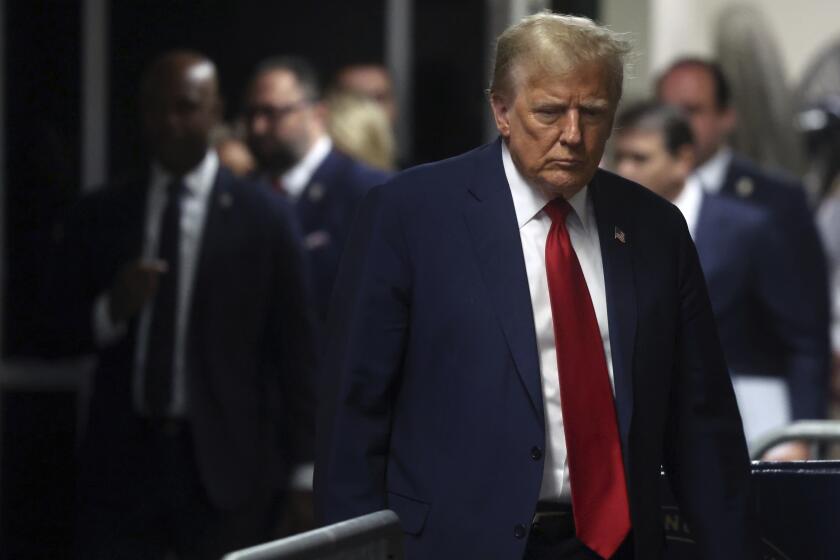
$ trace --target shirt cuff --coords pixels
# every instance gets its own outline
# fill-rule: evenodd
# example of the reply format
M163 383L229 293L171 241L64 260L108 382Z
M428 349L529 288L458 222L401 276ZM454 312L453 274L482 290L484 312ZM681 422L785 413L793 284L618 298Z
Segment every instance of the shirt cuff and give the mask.
M93 313L93 328L95 343L100 347L107 346L115 342L126 334L127 330L127 323L124 322L115 324L110 317L108 293L99 295L94 304Z
M310 463L306 464L298 465L294 470L290 479L289 485L291 490L302 491L312 491L313 487L314 464Z

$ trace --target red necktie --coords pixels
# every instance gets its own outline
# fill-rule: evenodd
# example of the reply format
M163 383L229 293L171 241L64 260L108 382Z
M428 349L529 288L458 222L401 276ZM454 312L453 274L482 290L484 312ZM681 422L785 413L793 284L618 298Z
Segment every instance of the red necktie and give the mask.
M606 559L612 556L626 536L630 528L629 508L614 401L599 326L584 276L570 239L565 220L571 208L566 200L558 198L546 205L545 210L552 221L546 244L546 267L553 320L560 382L561 404L566 442L573 507L577 536L585 545Z

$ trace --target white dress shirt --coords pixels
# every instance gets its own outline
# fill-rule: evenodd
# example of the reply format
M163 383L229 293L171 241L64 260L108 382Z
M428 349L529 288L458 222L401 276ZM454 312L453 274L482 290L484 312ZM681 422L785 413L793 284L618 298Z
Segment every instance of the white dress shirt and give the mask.
M682 212L692 238L696 238L696 228L703 202L704 194L703 189L699 181L695 179L689 178L686 182L682 190L672 202Z
M296 164L282 175L281 180L285 193L295 201L299 198L311 180L313 175L329 154L333 146L331 139L326 134L316 141L304 157Z
M711 194L718 194L721 190L723 186L728 168L733 156L732 150L725 146L719 149L714 156L696 169L687 182L697 182L702 188L702 190Z
M180 246L178 278L178 308L176 312L176 339L174 345L174 374L173 401L168 414L174 417L183 416L187 409L185 346L194 280L210 194L219 169L219 161L215 151L210 149L199 165L182 178L185 188L182 203L180 221ZM152 164L147 198L141 258L152 260L157 258L162 218L168 195L167 187L175 179L157 164ZM135 410L141 414L145 413L143 400L144 370L153 302L149 300L140 313L134 361L133 394ZM127 324L114 324L110 319L107 294L103 294L97 299L94 309L94 332L98 345L103 346L114 343L127 333Z
M560 398L560 388L552 312L545 266L545 246L552 220L542 209L550 201L540 190L529 185L516 167L505 144L502 144L502 157L505 174L511 191L520 234L530 291L542 382L546 436L544 471L540 494L540 500L569 502L571 498L563 419ZM614 388L603 266L596 220L591 200L588 196L588 185L569 200L572 209L566 222L572 245L580 263L595 311L603 345L611 384Z

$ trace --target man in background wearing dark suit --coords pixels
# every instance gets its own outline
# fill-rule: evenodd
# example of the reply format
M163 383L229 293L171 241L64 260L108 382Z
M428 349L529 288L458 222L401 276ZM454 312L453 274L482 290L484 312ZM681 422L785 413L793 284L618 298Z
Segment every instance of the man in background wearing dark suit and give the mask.
M813 335L811 352L791 354L786 343L777 344L773 334L756 332L754 337L742 339L749 345L731 349L729 365L742 394L752 393L756 376L785 376L785 370L798 373L789 378L793 419L823 418L826 413L827 378L830 370L828 273L822 247L802 185L785 177L764 171L731 150L726 144L728 136L736 125L737 116L731 103L730 89L722 71L717 63L695 58L677 60L662 74L657 83L657 96L662 102L680 107L685 113L692 127L697 149L696 169L690 180L698 183L704 191L740 199L769 211L772 218L771 228L781 235L791 257L784 260L802 277L798 285L803 293L786 295L801 306L801 315L811 323L803 327ZM780 460L806 459L809 455L807 446L801 442L778 447L771 457ZM794 364L785 364L785 356L797 358ZM814 389L817 383L826 383L819 391Z
M407 559L463 559L528 560L662 558L664 541L660 494L663 465L703 560L753 559L754 521L750 513L749 465L742 427L697 256L680 211L642 187L598 168L621 94L626 41L588 19L540 13L510 27L499 37L490 99L500 139L466 154L408 170L368 193L360 207L338 278L328 329L328 355L320 384L316 500L323 521L333 522L389 507L401 517Z
M304 245L310 266L312 289L317 315L322 321L326 318L328 305L340 258L358 202L369 188L384 181L388 175L364 165L335 149L326 131L325 110L315 69L306 60L295 57L278 57L264 61L258 66L246 93L245 107L248 144L258 162L260 178L271 184L277 191L287 196L293 205L304 236Z
M221 113L215 64L198 53L179 51L162 55L145 74L141 92L142 120L150 157L149 174L83 199L66 225L55 296L63 342L79 351L97 350L98 363L86 437L80 452L78 553L83 559L159 559L174 551L180 559L217 558L228 551L269 539L278 495L284 492L293 467L311 460L312 413L310 320L307 314L300 245L289 210L266 190L238 179L221 166L209 143L209 133Z
M736 371L762 372L768 347L782 356L781 365L774 377L761 379L765 388L761 394L737 394L742 412L751 410L752 416L743 417L748 438L754 438L791 421L792 397L807 402L824 402L827 383L822 371L799 367L822 359L824 336L808 313L808 294L798 270L789 262L793 256L768 209L736 198L705 192L697 182L689 180L695 166L696 153L691 126L679 109L650 102L628 107L617 119L614 160L616 171L624 177L638 182L675 204L682 212L696 245L707 284L728 365Z

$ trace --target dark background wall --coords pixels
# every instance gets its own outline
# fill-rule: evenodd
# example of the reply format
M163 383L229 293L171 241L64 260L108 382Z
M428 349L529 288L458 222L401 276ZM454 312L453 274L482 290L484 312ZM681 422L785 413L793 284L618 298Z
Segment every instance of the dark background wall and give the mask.
M63 209L78 191L81 132L79 107L81 98L79 46L80 38L80 7L74 2L36 2L5 2L6 28L3 32L6 50L5 81L6 183L4 187L6 211L3 222L6 242L4 344L7 353L29 355L38 354L41 346L37 336L37 323L41 313L39 303L52 228Z
M3 189L5 213L2 219L5 244L4 280L3 357L40 355L44 348L37 326L42 315L41 298L54 226L79 189L81 129L79 106L81 101L80 64L80 6L75 2L34 1L4 3L5 28L1 32L5 50L4 85L5 113L4 132L6 152ZM75 393L58 390L20 390L3 386L0 401L0 558L63 558L70 547L75 478L73 464L76 423Z

